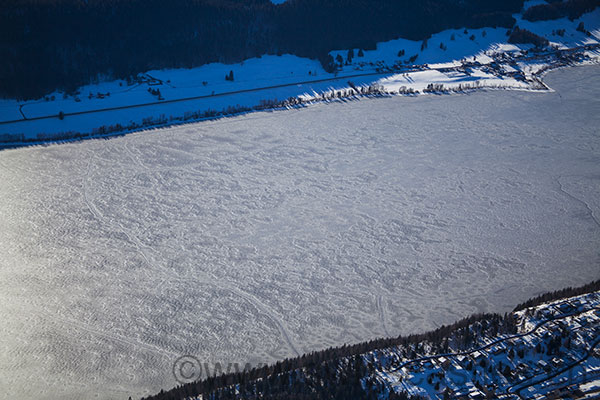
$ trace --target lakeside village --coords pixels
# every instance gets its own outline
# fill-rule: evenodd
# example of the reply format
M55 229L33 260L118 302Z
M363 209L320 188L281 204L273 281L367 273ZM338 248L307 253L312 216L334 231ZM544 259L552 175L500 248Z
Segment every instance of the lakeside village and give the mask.
M366 356L376 370L367 381L367 385L383 384L399 394L403 392L413 398L421 396L428 398L451 399L574 399L597 398L600 394L600 291L526 309L508 315L505 319L513 319L512 333L493 336L482 335L479 340L477 334L490 330L490 322L484 319L468 327L465 334L452 337L443 344L449 353L438 355L427 355L401 363L407 352L428 353L427 348L392 348L375 351ZM476 340L472 349L453 352L453 348L463 348L457 340Z

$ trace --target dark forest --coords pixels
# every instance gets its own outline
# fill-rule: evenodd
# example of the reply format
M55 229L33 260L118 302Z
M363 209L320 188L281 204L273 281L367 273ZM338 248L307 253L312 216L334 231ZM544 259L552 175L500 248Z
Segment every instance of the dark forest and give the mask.
M102 78L123 79L151 69L170 68L189 68L212 62L233 63L261 55L287 53L320 60L326 70L331 71L336 67L328 55L330 50L354 48L371 49L378 42L401 37L417 40L425 39L432 34L448 28L496 26L513 27L514 21L511 15L521 9L524 0L378 0L292 0L277 6L266 0L174 0L167 2L160 0L0 0L0 97L23 99L37 98L55 90L72 92L78 87Z

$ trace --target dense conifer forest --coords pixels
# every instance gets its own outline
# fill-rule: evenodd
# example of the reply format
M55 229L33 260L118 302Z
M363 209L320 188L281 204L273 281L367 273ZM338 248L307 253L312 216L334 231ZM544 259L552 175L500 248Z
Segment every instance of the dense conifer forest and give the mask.
M89 0L0 0L0 97L24 99L36 98L55 90L70 92L82 85L104 78L123 79L151 69L193 67L212 62L232 63L267 54L292 54L319 60L328 71L336 67L328 55L330 50L351 48L364 49L374 48L375 43L400 37L421 40L436 32L449 28L494 26L513 27L514 21L511 15L521 9L524 0L290 0L279 6L267 0Z
M583 14L591 11L600 5L600 0L569 0L563 1L547 0L548 4L541 4L530 7L523 13L523 18L531 21L550 20L567 17L572 20L578 18Z
M520 304L515 307L514 311L519 311L530 307L534 307L549 302L580 295L600 290L600 280L596 280L586 285L579 287L570 287L552 292L549 292L530 299L525 302Z

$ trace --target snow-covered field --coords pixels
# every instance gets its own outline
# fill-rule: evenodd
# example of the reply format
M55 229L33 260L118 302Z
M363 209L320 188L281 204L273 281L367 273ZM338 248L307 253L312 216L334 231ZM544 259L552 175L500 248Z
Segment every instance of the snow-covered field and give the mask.
M0 399L39 399L124 398L151 393L176 384L170 367L178 356L190 353L204 362L267 362L334 345L429 329L479 311L506 311L534 294L598 279L600 267L600 99L600 66L586 66L551 72L546 81L556 92L480 92L451 96L394 97L360 102L319 104L296 110L254 113L239 117L137 133L112 139L0 151L0 388Z
M445 30L432 36L425 47L421 41L398 39L378 44L377 49L366 52L359 58L359 49L353 49L354 55L352 61L343 65L336 75L325 72L319 62L291 55L271 56L250 59L238 64L228 65L216 63L188 69L150 71L139 75L137 81L105 81L80 88L77 95L66 96L62 93L53 93L41 99L23 102L0 99L0 142L15 142L14 135L23 134L25 138L43 140L64 132L92 133L101 126L143 124L144 120L175 117L181 117L190 112L220 111L232 107L253 107L266 100L279 100L300 96L309 101L317 93L347 88L349 79L357 86L375 84L389 91L397 91L403 87L421 91L431 83L441 83L448 87L476 83L482 87L495 87L531 89L530 85L509 76L498 75L477 70L470 73L439 72L435 69L459 65L462 59L489 65L493 60L489 55L493 53L528 50L532 45L508 46L505 28L468 29ZM600 43L600 8L573 21L566 19L531 23L523 20L516 13L517 25L545 37L555 46L565 48ZM428 63L430 70L409 73L385 72L385 68L400 65L407 67L414 64L420 66ZM520 64L516 67L526 72L544 65ZM331 52L332 56L347 59L348 49ZM589 37L575 28L582 22L591 33ZM234 82L224 80L229 71L234 71ZM134 109L117 109L132 105L145 105ZM67 115L62 121L57 117L61 111ZM150 93L149 90L160 90L160 96ZM69 115L94 110L92 114ZM565 35L559 36L556 32L563 29ZM600 54L590 55L598 61ZM526 8L536 2L527 3ZM40 117L50 117L36 121Z

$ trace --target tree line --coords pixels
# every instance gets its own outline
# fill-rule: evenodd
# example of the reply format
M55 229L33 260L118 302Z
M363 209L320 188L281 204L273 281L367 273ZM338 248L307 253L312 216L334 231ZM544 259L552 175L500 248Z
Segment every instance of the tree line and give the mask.
M167 2L160 0L0 0L0 97L24 99L37 98L55 90L72 92L79 86L103 79L126 79L146 70L168 68L189 68L213 62L232 63L267 54L291 54L320 60L326 70L333 71L336 63L327 55L330 51L340 49L374 49L376 43L401 37L416 40L422 40L439 31L450 28L496 26L511 28L515 22L511 15L521 9L524 0L421 0L290 0L280 5L274 5L268 0L174 0Z
M541 4L530 7L523 14L523 18L530 21L551 20L567 17L571 20L577 19L582 15L593 10L600 5L600 0L572 0L560 1L549 1L548 4Z
M519 44L532 44L538 47L542 47L548 45L549 41L545 38L525 29L522 29L517 26L516 25L511 32L508 39L508 43Z
M516 306L514 311L520 311L524 309L537 306L541 304L572 297L578 296L596 291L600 291L600 279L583 286L574 288L570 287L555 291L546 293L528 300Z
M376 359L365 362L362 356L369 352L396 346L402 349L402 356L406 359L414 359L426 354L445 353L449 351L449 343L455 349L466 349L476 344L479 338L494 336L500 334L514 334L516 330L516 322L511 314L503 316L496 314L476 314L449 325L443 326L433 331L422 334L377 339L353 345L348 345L305 354L299 357L283 360L272 365L245 371L213 376L203 380L182 385L168 391L162 391L157 395L148 397L144 400L178 400L200 396L205 399L220 400L233 399L379 399L383 395L392 400L417 400L421 397L391 392L385 387L372 381L370 385L363 385L364 379L368 377L375 367Z

